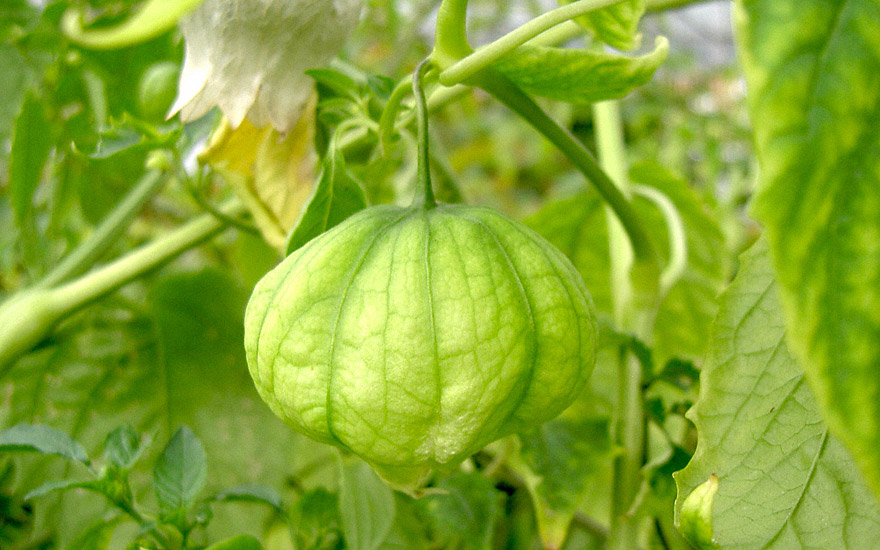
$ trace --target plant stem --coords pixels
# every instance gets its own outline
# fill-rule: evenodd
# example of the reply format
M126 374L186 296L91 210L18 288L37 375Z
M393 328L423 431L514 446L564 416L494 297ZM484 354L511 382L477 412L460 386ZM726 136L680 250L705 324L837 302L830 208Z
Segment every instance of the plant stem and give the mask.
M135 279L161 266L175 257L214 236L226 227L226 223L210 213L206 213L180 227L172 232L74 281L61 286L52 291L53 298L66 315L130 282ZM234 201L219 209L227 216L241 215L242 207L238 201Z
M65 318L80 308L130 282L136 278L164 264L177 256L220 232L227 225L211 214L203 214L172 232L138 249L75 280L55 288L33 288L18 292L0 306L0 379L20 356L30 351L49 336L56 325ZM228 216L239 215L243 209L239 201L233 201L220 209Z
M677 9L692 4L703 2L707 0L647 0L646 5L646 12L657 12Z
M435 36L435 46L431 58L438 67L448 67L460 59L465 57L473 51L468 43L466 25L468 0L444 0L440 6L438 13Z
M421 204L424 209L430 209L437 206L432 186L430 168L429 131L428 120L429 116L427 102L422 86L422 81L431 64L430 57L421 62L413 74L412 84L414 96L416 100L418 156L418 183L423 187L423 194Z
M81 243L41 280L36 284L34 288L50 288L86 271L126 229L145 204L160 190L166 181L163 172L151 170L144 175L136 185L99 225L88 239Z
M479 48L474 52L455 62L450 66L446 57L441 55L439 61L444 68L439 77L441 84L448 86L464 82L483 69L489 67L501 58L540 34L555 26L592 11L619 3L623 0L581 0L552 10L532 20L488 45Z
M494 96L523 118L564 153L569 160L581 171L594 186L620 221L628 236L636 257L646 264L657 264L657 256L639 218L626 197L599 165L590 153L578 140L551 118L528 96L503 76L487 69L478 74L477 85Z
M611 527L608 548L612 550L627 550L636 546L638 521L627 514L639 490L644 449L645 429L641 385L641 366L635 355L621 349L618 365L617 402L614 429L615 443L623 450L614 462L611 514ZM633 251L615 212L608 211L607 222L609 231L612 292L615 318L619 329L634 330L639 337L647 339L648 326L639 321L643 318L640 311L634 311L631 273L634 262ZM594 103L593 111L601 163L624 194L629 192L628 167L621 119L617 101Z
M629 198L631 194L625 152L625 146L622 135L623 130L618 107L614 100L593 104L597 148L601 165L611 178L613 182L623 195ZM633 251L626 239L624 229L617 218L606 207L609 243L611 253L610 262L612 298L616 324L619 329L629 329L633 290L630 279L634 258Z

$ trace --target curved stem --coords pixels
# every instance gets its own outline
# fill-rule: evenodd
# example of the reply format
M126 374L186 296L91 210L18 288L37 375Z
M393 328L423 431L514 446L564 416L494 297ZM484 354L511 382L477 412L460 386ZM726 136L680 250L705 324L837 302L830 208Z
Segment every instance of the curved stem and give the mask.
M428 110L427 101L422 86L422 81L431 64L430 57L420 63L413 74L412 86L416 102L416 106L418 133L418 183L423 189L423 195L422 204L425 209L435 208L437 205L432 186L430 171L430 158L429 143Z
M621 222L629 238L636 256L639 260L648 264L657 264L657 256L639 218L625 196L606 173L602 169L592 155L578 140L551 118L529 97L503 76L487 69L478 76L477 85L501 101L524 119L562 151L566 156L587 178L594 186Z
M439 9L437 19L434 50L430 57L439 67L445 67L470 54L472 50L467 39L466 24L468 0L444 0Z
M674 203L663 193L655 188L641 185L633 185L631 189L633 193L651 201L661 211L667 224L670 252L669 262L660 275L660 287L661 295L665 295L681 278L687 266L687 260L688 252L686 235L683 220L680 213Z
M159 171L148 171L135 186L98 226L90 237L78 246L41 280L36 284L34 288L47 288L52 287L84 272L95 262L124 231L129 225L131 221L151 198L160 191L166 181L165 174Z
M533 38L555 26L595 10L619 3L624 0L580 0L573 3L557 8L534 19L488 45L479 48L474 52L455 62L451 66L441 64L449 62L441 56L438 61L444 69L440 74L440 82L444 85L448 86L463 82L471 77L481 70L490 66L506 55Z
M389 98L381 115L379 123L379 141L381 150L383 155L387 155L390 149L390 145L396 130L395 122L402 102L411 89L411 82L409 78L404 78L397 84Z

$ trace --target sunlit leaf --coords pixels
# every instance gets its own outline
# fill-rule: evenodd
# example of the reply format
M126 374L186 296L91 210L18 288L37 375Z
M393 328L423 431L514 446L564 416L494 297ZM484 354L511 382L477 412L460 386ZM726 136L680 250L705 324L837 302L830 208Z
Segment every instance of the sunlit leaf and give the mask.
M688 414L698 428L698 447L691 463L676 475L678 490L677 510L680 514L683 501L714 474L719 482L711 507L711 528L716 543L723 549L856 549L880 537L880 510L847 451L826 428L800 367L789 350L774 276L765 243L761 241L744 256L739 275L723 296L719 313L713 328L708 359L702 374L699 402Z
M658 37L653 51L640 57L630 57L584 49L569 49L524 45L494 66L526 92L548 98L575 103L590 103L623 97L636 88L650 81L654 73L665 60L669 49L668 41L662 37Z

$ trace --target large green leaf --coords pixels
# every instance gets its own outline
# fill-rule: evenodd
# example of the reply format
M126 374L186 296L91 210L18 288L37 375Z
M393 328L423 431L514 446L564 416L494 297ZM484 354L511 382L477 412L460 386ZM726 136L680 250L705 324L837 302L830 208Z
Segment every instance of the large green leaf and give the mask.
M867 548L880 538L880 510L843 445L827 430L800 367L789 351L774 276L763 240L743 256L740 274L721 299L720 311L713 328L707 365L703 369L699 402L688 414L698 428L698 446L692 462L676 476L679 491L676 512L680 520L682 501L715 473L719 483L710 508L715 542L723 549L784 549L821 548L826 550ZM707 508L704 501L692 514ZM700 524L691 514L690 525Z
M523 45L512 54L498 63L495 68L509 78L526 92L548 98L575 103L589 103L624 97L634 89L647 83L666 58L670 46L665 38L658 37L653 51L642 56L630 57L584 49L570 49Z
M660 365L673 356L696 360L702 358L708 335L708 328L716 312L716 299L725 279L726 261L723 235L709 209L686 184L655 163L642 163L633 167L630 176L634 182L652 187L664 193L676 206L684 222L688 248L688 266L681 280L671 288L658 309L654 332L655 360ZM581 274L598 310L610 313L612 309L608 239L603 204L595 192L588 190L578 195L548 204L526 222L567 255ZM636 200L635 205L658 249L668 257L668 242L666 226L661 213L648 201Z
M830 429L849 447L876 494L880 494L880 131L880 3L875 0L755 0L738 2L736 12L739 46L749 90L749 101L762 173L753 213L766 228L779 281L793 351L800 360Z

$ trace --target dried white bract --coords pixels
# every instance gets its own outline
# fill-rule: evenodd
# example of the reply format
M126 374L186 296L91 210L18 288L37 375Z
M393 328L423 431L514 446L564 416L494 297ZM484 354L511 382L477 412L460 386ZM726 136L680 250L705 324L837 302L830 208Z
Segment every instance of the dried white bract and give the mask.
M246 117L258 128L271 123L278 131L285 132L295 124L308 100L313 84L303 71L324 65L337 54L358 21L362 0L206 0L200 7L181 21L180 25L186 41L186 54L177 97L172 113L180 111L184 120L192 120L203 115L215 106L219 106L234 128Z

